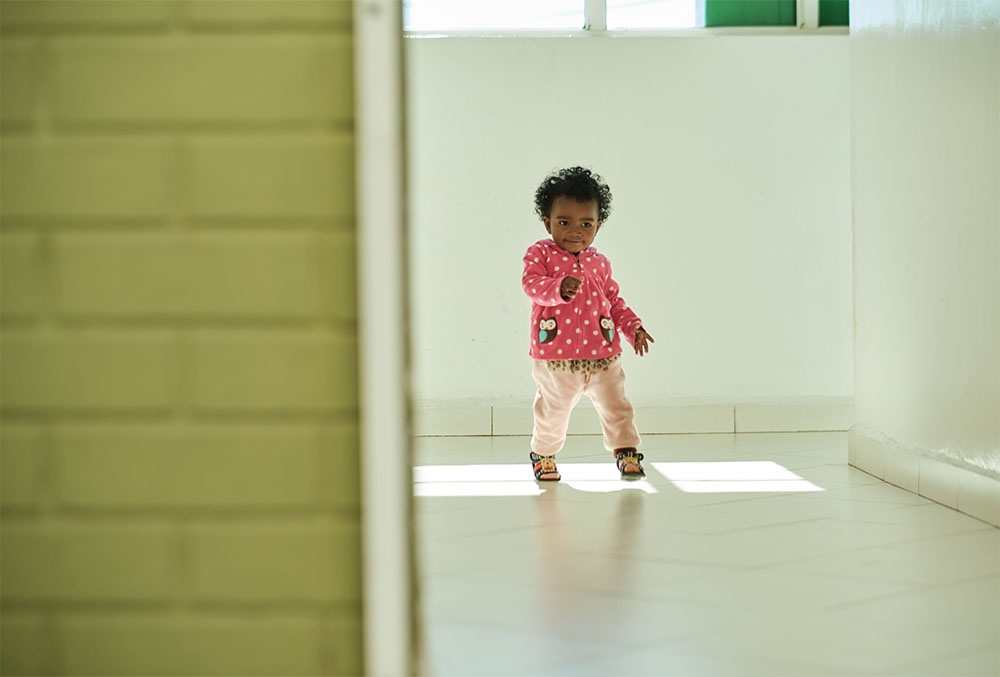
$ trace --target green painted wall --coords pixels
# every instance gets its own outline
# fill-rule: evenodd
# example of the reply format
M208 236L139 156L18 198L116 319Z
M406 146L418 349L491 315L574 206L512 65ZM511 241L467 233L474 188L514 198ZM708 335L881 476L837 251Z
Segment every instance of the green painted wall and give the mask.
M0 200L0 355L0 491L2 522L0 637L3 675L353 675L362 673L351 6L343 1L216 2L211 0L122 2L1 0Z
M819 0L819 26L849 26L849 0Z
M737 26L772 26L781 25L792 26L796 25L796 0L705 0L706 27ZM849 0L819 0L819 26L849 26Z
M779 25L796 26L796 0L706 0L705 13L706 27L739 26L775 26Z

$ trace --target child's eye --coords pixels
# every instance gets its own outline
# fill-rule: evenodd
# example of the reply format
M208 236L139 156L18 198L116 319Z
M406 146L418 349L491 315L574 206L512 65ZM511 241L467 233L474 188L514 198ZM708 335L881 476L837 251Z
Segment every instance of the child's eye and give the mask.
M593 225L589 222L584 222L582 225L587 228L591 227Z
M560 220L562 221L559 221L559 225L563 226L567 226L568 225L568 221L564 220Z

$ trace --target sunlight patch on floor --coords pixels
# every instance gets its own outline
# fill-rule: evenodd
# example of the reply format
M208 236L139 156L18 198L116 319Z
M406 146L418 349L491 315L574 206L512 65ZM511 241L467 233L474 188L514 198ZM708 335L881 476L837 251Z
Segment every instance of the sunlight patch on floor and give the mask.
M652 463L652 467L684 493L808 492L825 490L772 461L748 462L696 462ZM536 482L528 463L512 464L427 465L414 467L414 495L422 497L515 496L539 495L545 492L547 483ZM563 484L575 490L592 493L605 493L635 489L652 495L659 492L648 480L622 480L617 468L612 463L559 463Z
M420 497L468 497L481 496L486 497L509 496L531 496L543 494L545 490L533 478L529 481L456 481L434 482L415 482L414 487L414 495Z
M556 483L536 482L529 463L515 464L433 465L414 467L414 495L423 497L434 496L513 496L540 495L550 486ZM632 489L652 494L658 491L646 480L622 480L619 472L613 463L561 463L557 466L563 480L559 483L579 491L594 493L604 493Z
M651 464L657 471L667 478L680 490L687 493L731 493L754 492L805 492L824 491L824 489L804 479L774 461L749 461L747 462L657 462Z

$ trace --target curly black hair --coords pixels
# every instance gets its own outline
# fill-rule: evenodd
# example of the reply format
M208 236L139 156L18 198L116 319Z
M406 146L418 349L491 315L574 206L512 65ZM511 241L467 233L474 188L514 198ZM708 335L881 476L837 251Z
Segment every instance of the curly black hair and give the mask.
M593 200L597 202L599 215L598 220L602 222L606 221L611 211L611 194L610 189L601 176L588 169L579 166L557 170L545 178L536 191L535 196L535 212L543 219L549 217L553 203L556 197L564 195L583 202Z

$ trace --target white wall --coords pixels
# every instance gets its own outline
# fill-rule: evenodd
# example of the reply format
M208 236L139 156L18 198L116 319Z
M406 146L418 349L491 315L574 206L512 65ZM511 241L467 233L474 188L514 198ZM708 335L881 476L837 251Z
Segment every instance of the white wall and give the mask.
M520 289L521 257L529 244L547 235L533 212L533 191L548 171L575 163L590 166L607 178L614 195L613 212L594 244L610 256L625 298L657 341L649 356L625 356L630 396L639 405L702 401L743 401L853 396L852 369L848 36L709 35L687 38L407 39L414 382L417 400L476 400L527 405L534 393L528 354L528 300Z
M852 5L853 191L854 204L856 324L856 434L893 451L875 453L861 444L859 464L896 482L923 487L926 461L937 459L1000 478L1000 249L1000 1L991 0L874 0ZM953 501L955 482L947 480L947 491ZM941 484L940 478L929 477L926 483Z

